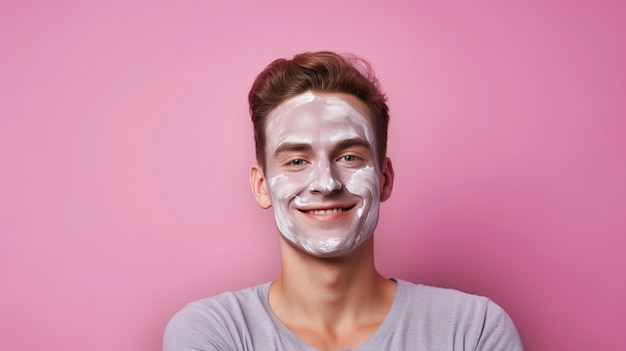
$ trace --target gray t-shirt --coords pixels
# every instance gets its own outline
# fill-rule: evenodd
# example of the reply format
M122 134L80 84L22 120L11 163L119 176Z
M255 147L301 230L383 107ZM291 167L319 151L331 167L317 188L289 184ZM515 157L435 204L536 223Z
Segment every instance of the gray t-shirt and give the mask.
M448 289L438 288L398 280L397 292L387 317L371 337L354 351L409 350L452 350L517 351L523 348L514 324L504 310L487 298ZM188 351L229 350L236 351L255 350L259 351L280 350L319 351L304 343L281 322L276 317L271 310L268 301L270 283L234 292L228 292L188 304L171 319L165 331L163 351Z

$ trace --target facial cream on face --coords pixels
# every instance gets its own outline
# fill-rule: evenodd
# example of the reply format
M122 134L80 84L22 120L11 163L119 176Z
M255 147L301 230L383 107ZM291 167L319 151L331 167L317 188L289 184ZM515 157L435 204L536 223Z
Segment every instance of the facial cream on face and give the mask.
M311 92L306 92L284 102L268 115L266 155L267 161L266 174L278 229L285 239L310 254L321 257L334 257L348 254L372 235L378 220L380 189L380 174L376 157L376 141L368 120L338 94L318 96Z

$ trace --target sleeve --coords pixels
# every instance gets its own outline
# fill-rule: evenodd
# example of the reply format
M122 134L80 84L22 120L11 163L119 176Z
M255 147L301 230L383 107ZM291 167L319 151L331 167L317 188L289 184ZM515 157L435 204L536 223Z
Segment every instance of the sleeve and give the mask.
M499 306L495 303L489 300L486 306L483 327L477 343L476 351L523 351L524 349L516 328L513 322L506 312Z
M204 310L190 304L186 306L173 317L169 322L166 327L163 338L163 351L217 351L234 350L227 343L223 336L228 334L221 323Z

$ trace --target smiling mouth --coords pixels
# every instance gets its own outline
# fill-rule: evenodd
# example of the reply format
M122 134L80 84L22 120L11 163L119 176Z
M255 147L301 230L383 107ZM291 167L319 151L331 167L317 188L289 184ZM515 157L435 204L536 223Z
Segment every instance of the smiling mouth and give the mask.
M343 208L333 208L325 209L305 210L298 210L301 212L309 214L322 215L329 215L351 210L354 206L354 205L349 207Z

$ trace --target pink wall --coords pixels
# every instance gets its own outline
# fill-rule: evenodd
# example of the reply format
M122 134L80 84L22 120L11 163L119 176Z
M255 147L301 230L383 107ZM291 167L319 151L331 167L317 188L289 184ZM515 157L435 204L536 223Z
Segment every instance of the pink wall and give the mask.
M111 1L1 2L0 13L0 350L158 350L166 320L187 302L228 289L236 289L273 279L278 271L277 245L271 212L258 209L248 190L247 175L253 160L252 130L247 116L246 93L254 77L270 60L305 50L327 49L357 53L372 61L389 96L392 115L389 150L397 173L395 192L384 208L377 235L379 269L386 275L487 295L507 309L517 324L528 350L626 350L626 259L623 253L626 242L626 4L622 1L496 1L393 2L276 0L263 2L242 0L211 4L205 1Z

